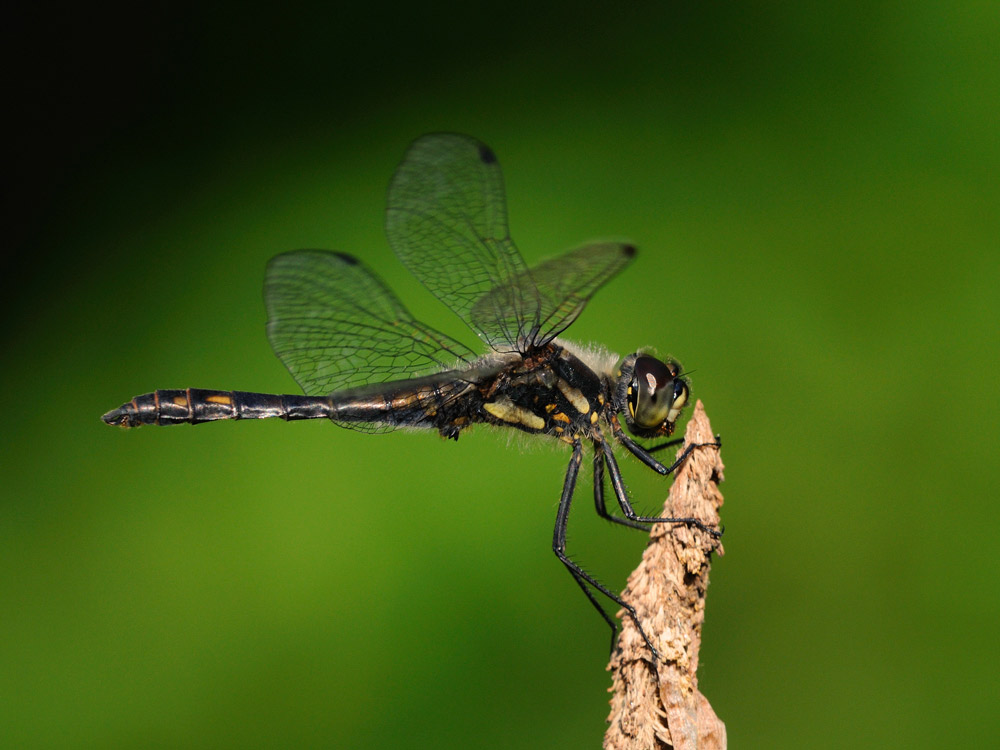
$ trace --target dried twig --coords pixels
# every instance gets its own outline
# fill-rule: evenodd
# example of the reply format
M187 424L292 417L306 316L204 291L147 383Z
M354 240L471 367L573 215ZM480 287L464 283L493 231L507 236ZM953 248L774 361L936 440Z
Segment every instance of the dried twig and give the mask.
M722 546L707 533L684 525L659 524L652 528L651 539L638 568L630 575L623 598L635 607L643 627L662 657L654 668L650 652L631 619L623 616L619 647L608 665L613 674L610 722L604 741L605 750L726 750L726 726L717 718L706 698L698 691L696 674L711 553L723 554ZM696 448L679 469L665 506L666 516L699 518L709 527L718 527L722 497L716 485L722 480L722 465L718 448ZM694 443L710 443L715 439L700 400L686 429L684 446Z

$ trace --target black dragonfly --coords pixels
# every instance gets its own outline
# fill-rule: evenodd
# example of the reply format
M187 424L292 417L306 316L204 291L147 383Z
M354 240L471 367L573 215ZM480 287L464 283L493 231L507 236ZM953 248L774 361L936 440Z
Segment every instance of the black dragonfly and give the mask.
M402 427L428 427L453 440L474 423L485 423L558 439L572 447L555 524L552 549L611 628L613 648L617 627L590 587L608 597L631 616L655 656L633 608L566 555L566 525L585 445L593 446L594 498L598 513L609 521L640 529L654 523L689 524L716 538L721 533L692 518L644 517L633 511L613 449L616 440L648 467L666 476L676 469L695 446L666 466L651 454L681 441L676 439L645 448L624 433L619 416L633 435L646 439L669 438L689 397L689 385L678 363L637 352L623 358L556 338L577 318L592 295L632 260L637 250L627 243L591 243L528 269L509 235L501 170L493 150L474 138L456 134L429 134L414 141L394 174L388 195L386 230L391 247L409 270L487 344L491 352L480 357L459 342L414 319L384 283L356 257L340 252L304 250L279 254L268 263L265 285L268 336L273 349L307 395L282 395L198 389L159 390L142 395L103 415L105 423L127 427L277 417L287 420L323 418L353 429L378 433ZM624 517L612 515L605 502L605 469Z

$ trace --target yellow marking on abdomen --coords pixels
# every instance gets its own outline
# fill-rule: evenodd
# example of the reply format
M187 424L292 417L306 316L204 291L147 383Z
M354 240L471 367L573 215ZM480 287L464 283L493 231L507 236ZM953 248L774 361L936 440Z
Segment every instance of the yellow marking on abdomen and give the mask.
M232 405L232 398L227 395L213 395L206 397L205 401L212 403L230 406Z
M507 398L496 401L484 403L483 408L496 418L506 422L523 425L532 429L541 430L545 424L543 419L528 410L516 405Z
M187 407L189 404L188 400L186 396L175 396L172 400L173 403L178 406Z
M558 378L556 384L558 389L574 408L581 414L587 414L590 410L590 405L588 401L581 391L571 385L561 378Z

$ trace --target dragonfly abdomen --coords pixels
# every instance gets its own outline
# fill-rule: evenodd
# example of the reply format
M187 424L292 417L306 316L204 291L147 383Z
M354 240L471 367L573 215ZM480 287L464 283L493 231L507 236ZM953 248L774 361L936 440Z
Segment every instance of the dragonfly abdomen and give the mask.
M103 415L102 420L109 424L131 427L147 424L164 425L187 423L192 424L221 420L280 418L286 420L329 418L331 414L331 403L329 398L298 395L281 395L234 391L191 389L159 390L136 397L122 406Z
M333 421L346 424L359 422L384 425L390 428L405 427L436 428L447 437L455 437L460 429L471 422L469 415L474 409L463 396L476 392L473 385L461 380L439 381L435 379L417 379L355 389L331 394L330 417Z

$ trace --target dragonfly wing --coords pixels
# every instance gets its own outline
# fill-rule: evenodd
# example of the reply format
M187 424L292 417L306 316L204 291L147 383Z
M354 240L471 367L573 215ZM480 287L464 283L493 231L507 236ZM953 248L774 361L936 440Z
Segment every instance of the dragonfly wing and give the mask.
M518 341L537 325L540 300L522 257L509 236L503 178L495 155L486 145L473 138L456 134L439 133L420 137L410 147L394 175L389 189L386 225L388 240L399 258L428 289L458 315L495 351L518 351ZM500 307L481 309L475 317L469 315L480 299L499 286L507 289Z
M273 349L306 394L320 396L359 386L411 378L456 367L465 367L476 358L474 353L462 344L414 319L397 298L373 272L354 257L343 253L318 250L303 250L276 255L268 264L264 292L268 316L267 331Z
M478 299L470 312L472 321L490 321L515 306L513 300L520 294L519 289L528 284L537 291L539 303L537 325L524 332L520 347L522 351L546 344L562 332L577 318L592 295L605 283L629 263L636 253L634 246L622 243L596 243L581 247L541 263L510 282L495 288Z
M539 346L546 344L567 328L579 315L595 292L632 261L636 253L635 246L623 243L596 243L580 247L555 258L540 263L530 271L539 294L540 302L539 324L532 338L532 345Z

